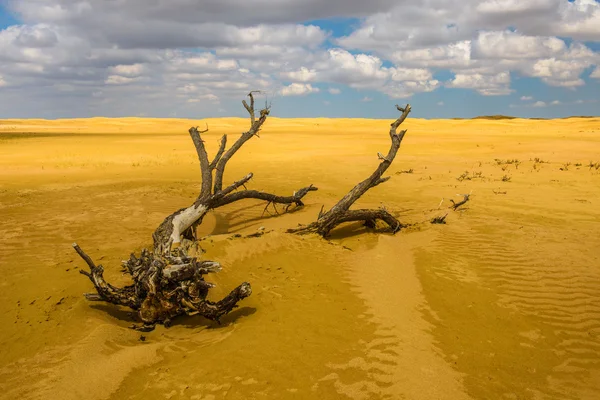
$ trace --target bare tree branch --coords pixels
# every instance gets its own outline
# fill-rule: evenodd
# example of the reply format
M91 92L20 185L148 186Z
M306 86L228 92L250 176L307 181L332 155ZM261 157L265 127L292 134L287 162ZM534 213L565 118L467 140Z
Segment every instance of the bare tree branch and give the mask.
M349 208L365 193L370 189L389 180L389 177L382 178L383 173L387 170L395 158L405 134L406 130L397 133L398 127L404 122L411 110L411 105L402 108L396 104L397 109L402 112L401 116L392 123L389 133L391 140L391 146L386 156L378 152L378 157L381 161L376 170L366 179L358 184L351 190L336 204L328 211L324 213L321 212L316 222L304 227L288 230L294 233L316 232L326 237L332 229L340 223L359 220L363 219L369 223L379 219L387 223L394 232L398 231L402 225L390 214L386 211L382 210L363 210L348 213Z
M221 158L225 150L226 145L227 141L227 136L225 133L221 139L219 149L213 160L210 164L209 167L211 171L214 170L217 164Z
M189 129L189 133L191 137L193 142L199 159L202 177L201 192L198 198L205 199L209 197L211 193L212 181L212 175L211 170L209 166L208 156L204 145L204 141L201 139L200 134L208 131L208 125L205 130L199 132L196 126Z
M297 191L291 196L279 196L268 193L256 191L257 190L246 190L233 193L228 195L217 201L219 207L243 199L255 199L267 201L270 203L274 203L290 205L294 204L299 207L303 206L302 198L311 191L316 191L317 187L311 186L303 188Z
M246 142L258 133L268 116L270 111L266 108L260 111L260 117L257 121L255 118L254 101L253 91L248 94L250 98L251 103L250 107L244 100L243 105L248 111L251 117L251 126L250 130L242 134L232 146L220 159L216 166L214 186L214 193L221 191L223 183L223 177L226 165L229 160L242 146Z

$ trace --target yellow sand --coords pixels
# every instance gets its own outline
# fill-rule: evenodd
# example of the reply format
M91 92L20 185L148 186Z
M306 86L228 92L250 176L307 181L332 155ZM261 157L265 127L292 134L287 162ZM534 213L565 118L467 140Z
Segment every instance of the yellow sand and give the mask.
M168 330L161 326L140 341L140 333L127 329L133 319L126 309L85 301L82 294L93 287L77 270L85 266L70 246L75 241L106 269L105 277L118 286L128 283L120 270L120 260L151 244L151 233L167 214L192 202L199 188L199 165L186 129L205 121L99 118L82 120L2 120L0 128L0 398L13 399L403 399L600 399L600 170L587 168L589 161L600 162L600 119L473 121L428 121L409 118L404 125L409 131L389 173L393 179L365 194L356 207L385 207L411 226L394 236L369 232L356 223L336 229L330 242L312 236L300 237L284 233L286 228L314 220L323 204L327 208L376 168L378 152L387 152L389 120L268 119L260 138L249 141L227 167L227 182L255 172L249 187L285 195L311 183L320 188L307 196L305 209L281 216L262 216L264 203L243 201L210 213L201 227L206 258L221 261L224 271L208 278L217 285L210 298L219 298L244 280L252 282L253 294L219 326L197 317L183 318ZM210 132L204 135L209 154L215 153L221 133L229 133L230 144L249 123L242 119L208 119ZM472 191L472 199L463 212L448 211L449 199ZM235 233L252 233L262 226L271 233L255 239L231 239ZM430 225L428 219L448 212L448 225ZM495 159L519 159L521 164L498 164ZM477 178L457 181L465 171Z

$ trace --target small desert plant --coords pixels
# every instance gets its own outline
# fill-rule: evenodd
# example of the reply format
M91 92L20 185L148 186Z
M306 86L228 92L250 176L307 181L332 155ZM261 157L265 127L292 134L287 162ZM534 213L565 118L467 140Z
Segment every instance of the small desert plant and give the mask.
M562 165L564 166L559 169L562 171L568 171L571 164L572 163L568 162Z
M596 170L600 169L600 162L594 162L590 161L588 165L589 169L591 170L592 168Z
M430 222L432 224L446 224L446 218L448 215L448 213L446 213L446 214L442 216L438 216L431 219Z
M500 159L495 159L496 164L500 166L501 166L503 171L505 171L509 165L514 165L517 170L519 166L522 162L518 159L508 159L504 160Z
M457 179L459 181L467 180L471 180L471 178L468 171L465 171L464 173L460 175Z
M479 179L483 179L483 173L480 171L474 172L471 174L470 175L469 171L466 171L458 177L457 178L458 181L468 180Z
M407 170L402 170L395 173L397 174L413 174L414 172L415 171L411 168Z
M503 181L501 182L509 182L511 181L511 177L507 175L504 175L501 180Z

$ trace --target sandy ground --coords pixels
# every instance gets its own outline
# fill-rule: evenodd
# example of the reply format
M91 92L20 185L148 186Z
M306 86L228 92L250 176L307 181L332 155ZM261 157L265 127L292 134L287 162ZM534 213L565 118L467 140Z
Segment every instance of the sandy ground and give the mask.
M246 279L253 284L253 295L219 325L197 318L183 318L170 328L159 327L140 342L140 334L127 328L133 320L128 310L85 301L81 295L92 287L77 269L84 266L70 246L75 241L106 268L105 276L116 285L128 282L120 271L120 260L150 244L152 231L167 214L190 203L199 189L199 168L187 129L204 121L99 118L82 120L0 122L0 399L340 399L600 399L600 171L586 165L600 161L600 119L571 119L548 121L428 121L409 118L403 126L409 130L390 173L393 179L367 193L356 206L386 207L403 221L414 225L393 236L365 231L358 223L337 229L330 242L312 236L300 237L284 233L286 228L314 220L323 204L327 207L377 167L377 153L388 151L388 120L269 119L259 139L249 141L228 166L227 182L254 171L251 188L286 194L313 182L320 190L308 195L304 209L281 216L261 216L265 204L246 200L212 212L201 227L206 257L223 263L224 271L209 278L218 285L210 295L217 299ZM249 123L243 119L208 119L211 131L205 135L209 153L215 153L221 133L236 137ZM430 225L428 219L448 212L449 199L472 191L472 200L462 212L449 212L447 225ZM255 232L261 225L271 232L257 239L232 239L233 234Z

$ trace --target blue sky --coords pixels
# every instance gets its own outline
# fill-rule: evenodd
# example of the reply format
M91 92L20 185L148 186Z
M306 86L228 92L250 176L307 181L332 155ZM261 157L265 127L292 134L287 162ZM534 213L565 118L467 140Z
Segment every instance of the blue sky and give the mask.
M265 0L171 0L107 2L103 0L0 0L0 118L65 118L98 116L201 117L245 115L239 102L249 90L262 89L272 103L272 115L284 117L337 117L394 118L394 104L412 103L415 118L461 118L493 114L551 118L573 115L600 115L600 2L596 0L482 0L431 0L419 3L402 0L327 0L278 0L276 7Z

